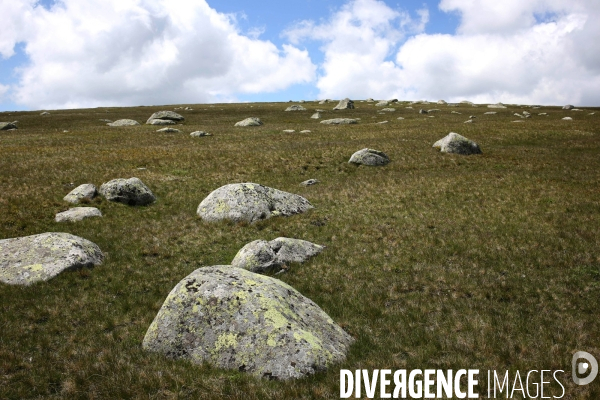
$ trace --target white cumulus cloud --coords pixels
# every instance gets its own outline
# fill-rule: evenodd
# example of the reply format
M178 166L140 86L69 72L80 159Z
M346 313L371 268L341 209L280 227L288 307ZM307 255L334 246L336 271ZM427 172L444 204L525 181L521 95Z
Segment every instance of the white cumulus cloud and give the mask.
M26 15L26 23L16 23L20 28L10 35L0 34L0 53L5 57L11 56L16 42L23 41L29 62L19 69L19 82L11 87L12 101L32 108L54 108L114 105L164 104L228 100L235 100L236 94L274 92L298 83L308 83L314 79L316 67L312 64L308 52L287 44L279 48L270 42L258 39L258 34L243 35L237 28L233 17L216 12L203 0L59 0L49 10L35 5L35 1L24 2L21 7L3 2L0 6L0 15L6 11Z
M327 22L318 24L305 20L287 33L292 41L313 40L321 41L325 57L317 83L321 97L390 98L421 99L458 101L464 99L482 102L489 102L598 105L600 101L600 39L600 2L593 0L508 0L500 2L487 0L442 0L439 4L441 11L459 14L460 24L455 34L425 34L428 13L421 9L420 18L412 19L407 13L393 9L378 0L353 0L334 14Z

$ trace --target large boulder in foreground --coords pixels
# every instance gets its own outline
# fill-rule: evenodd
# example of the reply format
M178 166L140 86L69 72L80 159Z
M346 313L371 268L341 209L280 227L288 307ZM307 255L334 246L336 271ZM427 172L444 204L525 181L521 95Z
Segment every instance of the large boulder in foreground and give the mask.
M135 177L127 179L114 179L108 182L102 184L99 191L107 200L111 201L120 202L129 205L146 205L154 202L156 198L150 190L140 179Z
M198 364L208 362L216 367L247 372L257 377L284 380L304 377L344 360L353 339L320 308L313 302L288 285L277 279L229 266L213 266L197 269L178 283L168 296L144 337L142 348L177 359L185 359Z
M18 129L18 128L15 123L9 122L0 122L0 130L5 130Z
M163 124L169 124L169 122L165 123L159 122L155 120L172 121L183 121L185 118L179 114L172 111L158 111L151 115L149 119L147 120L146 124L158 125Z
M439 140L433 144L433 147L441 148L440 149L441 152L458 154L465 155L477 154L481 154L482 152L478 144L471 140L466 138L463 136L453 132L451 132L445 137Z
M259 126L263 125L263 123L259 118L255 117L250 117L238 122L233 125L237 127L241 126L243 127L246 126Z
M348 162L350 163L366 165L371 166L380 166L388 164L390 161L389 157L384 153L380 151L372 149L366 148L354 153Z
M351 109L355 109L354 102L348 98L346 98L344 99L339 101L338 105L337 106L332 109L334 110Z
M51 232L36 235L0 240L0 281L5 283L19 285L28 285L40 281L47 281L65 270L96 266L102 263L104 256L97 245L85 239L66 233L58 233Z
M67 194L63 199L65 201L73 204L77 204L82 201L91 201L97 194L97 189L95 185L91 184L82 184L77 187Z
M260 240L256 240L245 245L235 256L231 264L234 267L242 268L250 271L260 273L272 270L279 270L286 265L290 263L301 263L318 254L324 249L324 246L319 245L303 240L291 238L280 237L270 241Z
M254 183L237 183L223 186L210 193L198 206L197 213L203 220L208 221L230 220L236 222L246 221L250 223L275 216L288 216L305 212L313 207L308 200L298 195L282 191Z

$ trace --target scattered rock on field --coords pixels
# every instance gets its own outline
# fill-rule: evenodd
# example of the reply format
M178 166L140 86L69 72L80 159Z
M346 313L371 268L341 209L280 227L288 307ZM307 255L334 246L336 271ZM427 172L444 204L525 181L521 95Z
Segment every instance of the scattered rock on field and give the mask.
M140 125L137 121L130 119L119 119L121 120L117 120L111 123L107 123L108 126L116 127L125 126L131 126Z
M55 222L73 222L80 221L86 218L93 217L102 217L102 214L100 210L94 207L75 207L63 212L61 212L56 214L55 218Z
M211 136L213 135L209 133L204 131L195 131L189 134L191 135L189 136L194 137L200 137Z
M484 115L493 115L497 114L497 112L485 112Z
M285 111L306 111L306 108L302 107L304 106L296 105L292 105L285 109Z
M381 101L377 103L376 106L388 106L389 104L389 102L387 101Z
M499 109L504 109L508 108L501 103L496 103L498 104L491 104L487 105L488 108Z
M142 347L147 350L161 353L171 358L186 359L197 364L208 362L220 368L246 372L254 376L280 380L301 378L327 368L332 364L343 361L353 339L313 302L288 285L277 279L230 266L214 266L197 269L178 283L168 296L144 337Z
M394 112L396 111L395 108L385 108L380 110L382 112Z
M319 182L317 179L309 179L300 183L300 186L310 186L315 184Z
M570 121L574 119L570 117L565 117L563 118L562 119L562 120L566 120Z
M175 121L166 119L153 119L147 121L146 124L155 125L175 125L176 123Z
M254 117L250 117L236 123L235 126L258 126L263 125L263 122L258 118Z
M440 152L459 154L463 155L480 154L482 153L480 148L478 144L473 141L468 139L463 136L453 132L451 132L445 137L441 139L434 143L433 147L440 148Z
M298 195L282 191L254 183L239 183L222 186L210 193L198 206L197 213L203 220L208 221L230 220L236 222L244 221L251 223L256 221L270 218L274 216L289 216L307 211L313 207L306 199Z
M16 125L17 124L15 124L11 122L0 122L0 130L5 130L18 129Z
M437 104L444 105L448 104L447 103L447 102L443 100L439 100L438 99Z
M65 270L96 266L102 263L104 256L98 246L88 240L66 233L51 232L36 235L0 240L0 281L8 284L29 285L36 282L49 280Z
M324 120L319 123L331 125L350 124L357 124L358 120L357 119L343 118L336 118L334 119Z
M134 177L128 179L118 178L102 184L99 191L107 200L123 203L129 205L145 205L155 202L156 198L147 186L139 179Z
M354 109L354 102L348 98L346 98L344 99L339 101L338 105L337 106L333 108L333 110L352 109Z
M77 204L84 199L89 201L93 199L97 194L97 188L92 184L82 184L77 187L67 194L63 199L63 200L73 204Z
M420 109L419 112L419 114L428 114L428 111L423 109Z
M45 111L40 114L41 115L43 116L50 115L50 113L46 111Z
M300 133L311 133L311 131L309 130L304 130L300 131Z
M288 130L283 130L283 132L288 133L293 133L296 131L292 129L286 129Z
M164 127L166 128L159 129L155 132L168 133L180 133L182 132L178 129L173 128L169 127Z
M314 113L311 117L313 119L320 119L322 115L320 112L318 112Z
M307 260L311 257L320 253L325 247L310 242L298 239L280 237L271 241L259 240L252 241L239 250L231 263L232 266L245 269L253 272L262 273L269 271L278 271L287 264L292 262L301 263Z
M380 166L388 164L390 161L389 157L383 152L367 148L365 148L354 153L348 162L350 163L366 165L371 166Z
M151 115L149 119L147 120L146 124L161 124L159 123L155 123L154 120L162 120L179 121L183 121L185 118L179 114L172 111L158 111Z
M566 105L561 108L565 110L570 110L574 108L574 106L572 105Z

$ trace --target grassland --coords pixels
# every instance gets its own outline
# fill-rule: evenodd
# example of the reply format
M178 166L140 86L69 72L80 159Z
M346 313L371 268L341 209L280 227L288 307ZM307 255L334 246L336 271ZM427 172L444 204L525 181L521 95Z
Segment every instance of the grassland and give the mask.
M19 130L0 133L0 239L57 231L68 232L96 242L107 256L104 264L93 269L67 272L45 283L22 287L0 284L0 399L306 399L339 398L339 369L460 369L527 371L533 369L565 370L566 399L600 399L600 380L579 388L570 379L571 354L580 349L600 356L600 110L565 111L557 107L512 107L487 116L488 107L395 105L397 111L381 116L373 104L357 102L355 110L330 111L335 104L304 103L305 112L283 112L288 103L189 105L193 111L177 111L186 117L181 134L160 134L157 126L109 127L98 119L133 118L143 123L153 112L175 106L62 110L40 117L40 111L0 113L0 121L19 121ZM244 244L255 239L271 240L279 236L295 237L328 246L322 254L277 276L314 301L357 339L344 363L325 372L293 383L258 380L242 373L167 359L141 350L142 337L171 289L184 277L198 267L229 263ZM218 187L233 182L254 182L303 195L317 208L291 218L275 218L255 224L203 223L194 212L201 200ZM54 215L69 208L61 198L77 185L137 176L158 196L158 202L146 207L130 207L96 198L92 203L105 217L70 223L54 223ZM469 157L443 154L430 146L452 130L477 142L484 154ZM393 161L383 168L358 167L346 163L352 153L366 147L384 151ZM326 109L324 118L343 116L362 118L356 126L326 126L309 118L316 108ZM264 121L262 127L234 128L234 123L252 115ZM533 117L516 124L513 112L532 111ZM419 108L440 108L431 118L417 113ZM190 138L190 131L207 130L213 137ZM316 186L300 187L299 183L312 177L321 181ZM477 116L473 124L462 123L471 115Z

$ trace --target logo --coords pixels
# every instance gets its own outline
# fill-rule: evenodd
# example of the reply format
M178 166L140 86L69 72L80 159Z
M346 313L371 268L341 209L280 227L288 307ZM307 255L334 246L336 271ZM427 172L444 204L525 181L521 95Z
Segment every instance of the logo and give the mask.
M573 355L572 362L572 376L575 383L579 385L586 385L592 382L596 377L598 373L598 363L596 359L590 354L586 352L582 351L578 351ZM587 374L587 377L579 377L586 374ZM585 359L585 361L580 361L580 359Z

